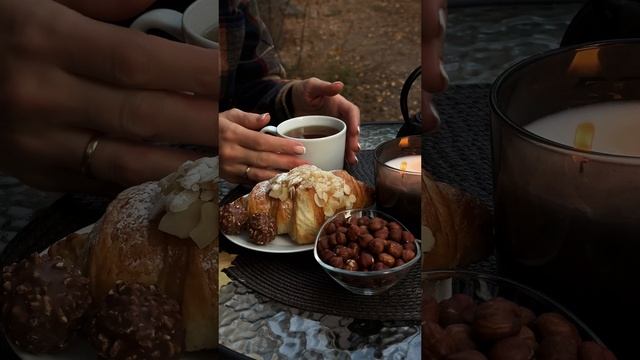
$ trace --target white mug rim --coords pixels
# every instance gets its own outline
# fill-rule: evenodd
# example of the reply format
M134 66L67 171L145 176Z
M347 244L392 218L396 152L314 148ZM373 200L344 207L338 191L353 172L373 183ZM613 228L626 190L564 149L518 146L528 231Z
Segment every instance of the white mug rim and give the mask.
M335 138L339 137L345 133L347 128L346 123L339 119L334 117L323 115L306 115L293 118L286 120L281 123L276 127L276 131L278 135L284 138L290 139L298 141L309 142L315 142L324 141ZM288 136L281 132L281 126L288 122L296 121L300 121L309 118L321 118L339 123L341 127L337 133L335 134L320 138L307 139L301 138L297 138ZM315 125L309 125L312 126L317 126Z
M191 19L191 12L195 10L201 3L208 1L215 1L213 0L197 0L187 7L184 11L182 17L182 25L183 31L193 38L197 38L198 40L210 45L210 47L216 47L219 43L209 39L204 36L204 34L201 34L193 29L194 24L190 23L187 19ZM208 25L205 31L210 28L215 27L219 28L219 20L215 18L215 21Z

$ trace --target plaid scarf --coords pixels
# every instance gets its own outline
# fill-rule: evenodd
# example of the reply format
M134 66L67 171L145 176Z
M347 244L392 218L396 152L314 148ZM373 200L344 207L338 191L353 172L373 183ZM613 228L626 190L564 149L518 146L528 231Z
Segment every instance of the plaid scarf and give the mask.
M219 22L220 26L219 41L221 52L221 92L220 111L236 108L246 111L258 113L269 112L276 123L291 117L286 108L285 94L288 87L285 78L285 71L278 56L272 39L265 25L259 17L257 5L254 0L220 0L220 9Z

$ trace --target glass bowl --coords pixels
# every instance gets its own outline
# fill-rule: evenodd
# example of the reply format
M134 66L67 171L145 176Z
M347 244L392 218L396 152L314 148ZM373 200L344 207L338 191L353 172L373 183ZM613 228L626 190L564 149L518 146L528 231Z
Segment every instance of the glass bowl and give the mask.
M416 249L414 258L407 262L399 266L383 270L369 271L352 271L332 266L324 262L320 257L318 250L318 244L321 237L325 234L326 226L338 217L343 217L348 221L352 216L363 217L361 216L379 217L389 222L393 221L398 223L404 231L408 231L406 227L399 221L389 215L379 211L364 209L353 209L340 212L330 218L323 224L318 233L314 247L314 256L316 260L325 271L339 284L348 290L356 294L363 295L375 295L380 294L386 291L396 284L407 275L413 266L419 263L422 254L420 242L416 237L415 244Z
M543 294L537 291L511 280L497 276L470 271L456 270L445 270L422 272L423 307L432 298L438 302L447 299L456 294L465 294L469 296L477 303L481 303L496 297L501 297L533 311L537 317L542 314L551 312L559 314L575 325L583 341L592 341L606 347L600 339L588 326L560 304Z

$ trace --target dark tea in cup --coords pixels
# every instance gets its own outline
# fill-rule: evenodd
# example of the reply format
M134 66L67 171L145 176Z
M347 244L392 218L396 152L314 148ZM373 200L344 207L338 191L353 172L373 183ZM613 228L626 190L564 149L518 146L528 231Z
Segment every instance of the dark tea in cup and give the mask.
M339 130L335 128L326 126L304 126L306 127L301 127L287 131L284 135L288 137L304 139L313 139L326 137L337 134Z

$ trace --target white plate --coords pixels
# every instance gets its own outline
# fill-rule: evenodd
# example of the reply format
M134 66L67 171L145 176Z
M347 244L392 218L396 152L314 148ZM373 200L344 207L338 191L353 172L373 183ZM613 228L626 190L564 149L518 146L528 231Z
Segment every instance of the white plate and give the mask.
M69 347L62 352L54 354L31 354L20 350L8 339L6 340L19 358L25 360L77 360L96 359L97 355L91 346L83 339L76 338L71 343ZM183 354L182 359L187 360L199 360L212 359L215 354L213 351L202 351L200 352L192 352ZM95 224L92 224L76 231L75 234L85 234L90 232L93 228ZM46 248L42 253L47 252Z

